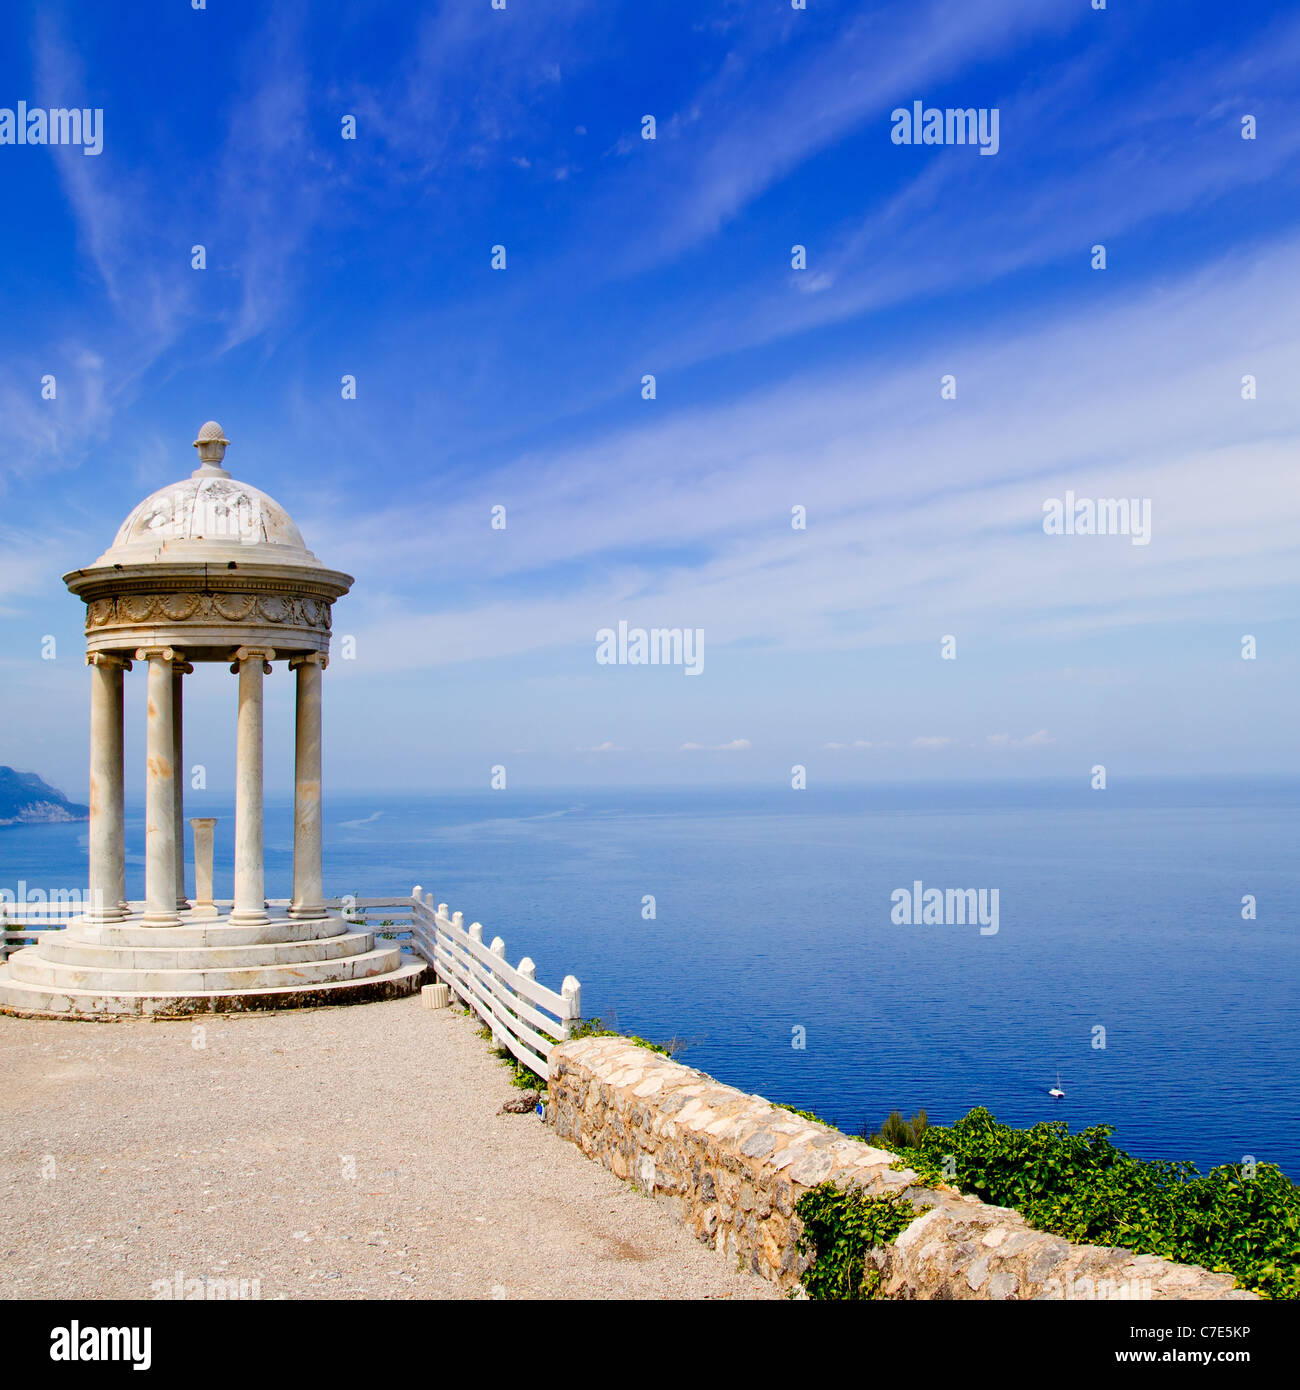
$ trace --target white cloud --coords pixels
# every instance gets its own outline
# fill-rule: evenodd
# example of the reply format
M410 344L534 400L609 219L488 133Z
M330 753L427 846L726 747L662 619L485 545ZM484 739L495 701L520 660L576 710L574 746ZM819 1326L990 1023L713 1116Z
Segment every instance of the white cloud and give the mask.
M712 664L729 643L755 639L786 650L846 649L912 642L974 621L1026 635L1234 617L1248 593L1261 620L1291 612L1300 501L1293 477L1300 423L1295 394L1273 384L1249 404L1238 394L1243 360L1264 384L1300 379L1300 330L1285 307L1300 289L1300 243L1281 243L1130 297L1009 335L1004 328L947 339L930 354L892 366L867 360L708 408L681 410L571 449L526 456L509 469L473 483L464 497L423 497L420 484L391 512L298 517L313 549L359 575L347 620L401 665L423 665L589 643L611 606L649 627L672 621L707 629ZM1152 543L1138 548L1123 538L1045 536L1042 503L1069 488L1081 496L1151 497ZM482 520L499 494L514 497L511 531L491 536ZM696 549L700 559L666 565L622 557L660 547ZM938 377L951 367L959 379L958 401L940 402ZM432 547L411 514L439 515L439 544ZM794 500L808 507L809 530L792 533L787 520ZM564 588L546 582L552 565L564 574ZM389 587L400 574L412 599Z
M216 329L192 337L214 356L283 322L284 313L305 273L304 239L327 205L320 167L296 158L309 143L307 85L296 22L286 9L248 38L245 62L229 81L229 123L216 158L191 160L190 174L156 167L148 156L131 163L131 146L108 135L102 155L87 160L75 146L52 147L49 152L75 223L80 249L102 288L109 313L92 297L69 329L47 324L45 340L29 351L37 370L11 360L1 364L6 381L38 381L47 370L58 377L58 408L42 410L36 393L0 387L0 411L10 426L0 444L0 462L21 473L31 464L74 466L105 435L114 412L132 400L147 376L157 390L157 364L199 321L212 328L200 305L206 277L230 273L233 292ZM33 64L37 100L52 107L63 104L68 92L92 90L85 62L49 14L41 14L34 29ZM210 262L202 274L190 267L190 246L203 243ZM72 333L95 336L91 343L59 341ZM296 160L296 177L285 177L286 162Z
M1005 733L990 734L986 736L986 743L994 747L1017 748L1035 748L1047 746L1055 742L1044 728L1022 738L1013 738Z
M704 745L693 742L687 742L681 745L680 751L748 751L752 746L748 739L741 738L717 745Z
M932 0L912 5L904 13L859 11L817 43L791 51L780 15L767 22L756 12L715 76L696 91L680 113L660 123L658 142L674 153L663 177L672 181L672 197L650 196L644 177L637 177L643 196L629 199L627 188L617 189L617 199L642 214L659 205L666 214L655 235L632 244L652 251L628 251L645 262L668 259L719 230L753 200L817 152L837 142L867 120L879 120L882 143L888 139L888 114L903 92L910 95L944 82L964 67L1010 51L1044 31L1062 30L1080 16L1030 0ZM779 52L779 81L772 81L773 64ZM878 61L885 44L890 54L888 64Z

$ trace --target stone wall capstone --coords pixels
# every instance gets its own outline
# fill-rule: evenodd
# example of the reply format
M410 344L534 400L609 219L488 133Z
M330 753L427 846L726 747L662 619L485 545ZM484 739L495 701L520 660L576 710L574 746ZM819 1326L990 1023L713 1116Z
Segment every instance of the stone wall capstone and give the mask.
M920 1187L912 1170L892 1170L895 1155L859 1142L620 1037L566 1041L552 1050L546 1119L560 1135L643 1193L665 1203L709 1247L754 1273L787 1288L797 1288L802 1266L797 1247L801 1226L793 1207L803 1193L825 1180L859 1184L873 1194L905 1192L919 1213L893 1244L875 1253L884 1297L900 1299L1254 1299L1257 1295L1233 1288L1233 1277L1121 1249L1080 1245L1030 1228L1017 1213L950 1190Z

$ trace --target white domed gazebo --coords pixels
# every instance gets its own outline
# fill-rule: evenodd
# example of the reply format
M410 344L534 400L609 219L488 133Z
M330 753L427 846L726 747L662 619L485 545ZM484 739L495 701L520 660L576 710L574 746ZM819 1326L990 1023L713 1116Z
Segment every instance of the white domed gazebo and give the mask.
M322 675L327 666L333 602L350 591L352 577L327 568L311 553L287 511L260 490L233 479L222 465L228 442L216 422L208 422L195 441L201 465L188 478L146 497L127 517L110 548L93 564L63 577L71 592L86 601L87 662L91 669L89 905L85 915L12 956L0 970L0 1006L77 1015L196 1012L381 998L415 990L424 967L325 908L322 871L321 726ZM209 880L193 905L187 898L184 872L182 722L184 679L198 662L227 662L237 679L234 900L224 916L210 900L210 822L195 822L209 856L196 852L196 874ZM263 863L263 683L277 661L296 671L295 814L292 899L286 908L267 907ZM136 662L147 664L145 901L126 902L123 751L124 676Z

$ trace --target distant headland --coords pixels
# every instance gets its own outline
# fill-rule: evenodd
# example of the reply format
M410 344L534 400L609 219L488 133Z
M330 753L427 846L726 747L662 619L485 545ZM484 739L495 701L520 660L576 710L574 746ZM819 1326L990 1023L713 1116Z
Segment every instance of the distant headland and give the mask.
M89 816L89 806L69 801L63 794L46 783L37 774L19 772L10 767L0 765L0 827L28 824L73 822L87 820Z

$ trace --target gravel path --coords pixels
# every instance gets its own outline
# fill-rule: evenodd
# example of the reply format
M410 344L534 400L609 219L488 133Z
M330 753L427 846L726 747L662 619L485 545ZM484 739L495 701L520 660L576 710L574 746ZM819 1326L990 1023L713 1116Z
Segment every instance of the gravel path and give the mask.
M497 1114L502 1101L519 1095L468 1017L450 1010L425 1011L417 998L360 1006L190 1021L92 1023L0 1019L0 1298L151 1298L155 1280L257 1279L261 1298L515 1298L519 1297L772 1298L776 1291L700 1245L663 1210L555 1136L535 1115Z

